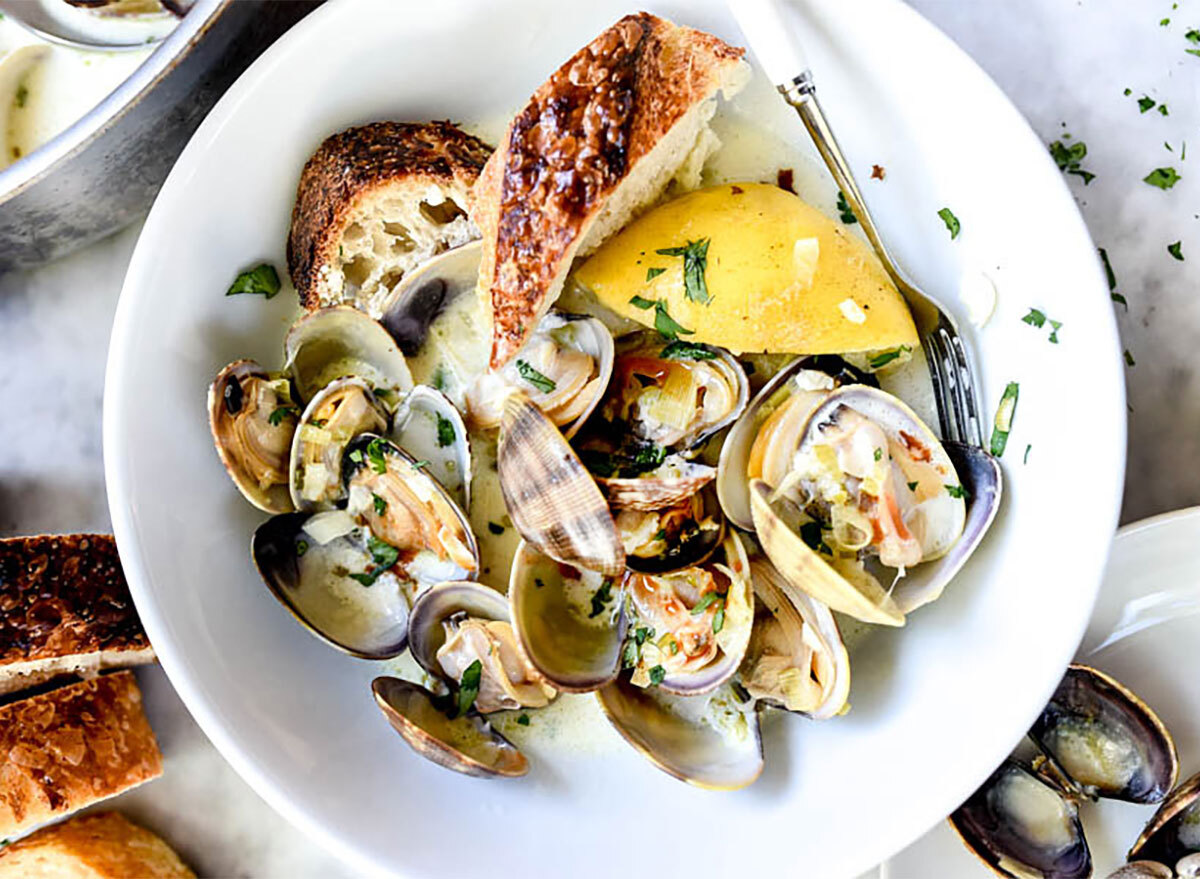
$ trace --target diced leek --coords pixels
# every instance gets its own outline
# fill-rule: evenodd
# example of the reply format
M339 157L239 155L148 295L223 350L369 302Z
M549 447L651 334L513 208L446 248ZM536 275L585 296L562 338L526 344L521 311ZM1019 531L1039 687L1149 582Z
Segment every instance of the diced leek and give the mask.
M301 426L299 432L300 439L305 442L321 445L329 445L333 440L333 435L328 431L309 423Z
M343 510L334 510L314 514L306 520L302 529L319 544L324 545L335 539L351 532L357 527L351 515Z
M329 484L329 470L321 463L310 463L304 468L303 483L301 490L301 495L305 500L315 501L322 498Z
M668 370L665 382L655 393L647 392L642 395L643 412L647 419L680 430L686 429L693 421L696 411L696 390L691 371L685 368L675 367Z
M998 406L994 420L994 427L990 441L990 450L992 455L996 457L1002 456L1006 446L1014 417L1019 395L1019 384L1015 382L1009 382Z

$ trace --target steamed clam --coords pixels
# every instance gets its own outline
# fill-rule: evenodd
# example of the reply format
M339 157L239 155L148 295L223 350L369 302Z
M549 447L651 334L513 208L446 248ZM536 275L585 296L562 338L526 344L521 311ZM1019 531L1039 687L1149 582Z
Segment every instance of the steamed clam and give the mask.
M394 443L418 460L429 462L426 469L454 498L463 509L469 509L472 468L470 440L461 414L443 393L424 385L418 385L403 397L395 411L390 437Z
M725 533L723 517L712 490L704 489L678 502L652 510L621 509L615 513L615 523L625 550L627 568L632 571L655 574L702 563L720 546Z
M293 510L288 477L290 452L300 410L293 404L287 379L272 376L254 361L240 359L222 369L208 390L208 403L210 431L221 460L240 492L256 507L267 512L279 513Z
M300 399L307 402L334 380L351 376L359 378L381 395L397 395L412 389L413 381L403 355L384 327L361 311L349 306L331 306L305 314L288 331L284 344L285 369L291 376Z

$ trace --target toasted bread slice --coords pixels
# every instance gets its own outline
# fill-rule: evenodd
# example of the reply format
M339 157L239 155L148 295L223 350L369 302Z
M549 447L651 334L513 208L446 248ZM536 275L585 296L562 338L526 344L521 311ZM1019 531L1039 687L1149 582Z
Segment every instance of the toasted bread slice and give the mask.
M117 812L95 812L75 817L35 832L0 851L0 879L195 879L195 875L180 859L167 843L153 833L131 822Z
M388 293L408 271L438 253L479 237L466 212L468 193L491 152L491 147L448 122L416 123L380 122L350 129L327 138L308 161L301 175L287 248L288 268L302 305L309 310L336 304L353 304L378 319Z
M121 671L65 686L0 707L0 836L10 837L47 821L75 811L158 777L162 772L162 756L143 710L141 693L132 672Z
M706 33L677 25L645 12L623 18L574 55L536 91L525 108L518 113L472 191L472 216L484 240L479 285L490 293L493 322L491 366L498 369L518 352L559 294L574 257L589 253L659 196L682 168L696 186L703 161L718 142L708 127L719 90L730 96L749 78L743 52Z
M0 540L0 695L33 686L63 675L90 675L106 669L154 662L154 654L137 616L111 535L79 534L11 538Z

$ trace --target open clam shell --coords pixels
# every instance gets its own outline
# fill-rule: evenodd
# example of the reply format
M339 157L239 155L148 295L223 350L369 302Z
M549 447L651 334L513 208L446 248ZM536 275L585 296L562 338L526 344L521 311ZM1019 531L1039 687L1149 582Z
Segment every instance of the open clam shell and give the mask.
M623 586L620 581L601 573L573 567L559 563L524 541L518 547L511 571L509 591L513 624L522 650L534 668L558 689L570 692L585 692L597 689L615 678L620 667L627 620Z
M372 691L377 704L391 725L416 753L440 766L466 775L483 778L518 777L528 773L529 762L520 751L479 716L472 714L452 718L443 713L435 704L431 693L419 685L393 677L381 676L372 681Z
M635 477L596 477L596 482L604 493L611 507L619 510L654 511L677 505L698 492L713 480L717 473L716 468L700 463L686 460L678 455L670 456L654 471Z
M750 569L756 600L757 614L748 649L740 671L740 680L751 696L769 705L804 714L815 719L827 719L840 713L847 705L850 687L850 660L835 619L827 606L791 586L764 557L751 560Z
M438 651L447 639L442 623L459 613L473 618L511 622L508 602L504 596L491 588L472 581L447 581L436 585L421 594L414 603L409 620L409 646L414 658L423 669L433 677L445 679L446 674L437 657Z
M726 534L724 518L714 492L707 487L671 506L650 511L623 509L617 513L615 520L626 554L626 564L629 570L641 573L660 574L704 563L721 545Z
M428 462L427 470L454 498L463 509L469 509L472 468L470 441L466 427L458 410L443 393L427 386L417 385L405 396L394 413L390 439L415 458Z
M624 551L609 507L595 482L560 432L523 391L512 391L506 401L497 450L498 473L504 501L516 529L528 543L557 561L612 576L619 576L625 568Z
M481 241L473 241L434 256L409 272L395 286L383 304L380 322L398 344L405 355L414 357L424 344L431 326L448 304L461 294L475 292L482 253Z
M285 338L285 370L291 375L298 395L304 401L311 401L318 392L336 379L352 376L362 379L381 395L405 393L413 387L413 381L403 355L385 327L352 306L332 306L307 313L292 326Z
M597 699L604 714L626 741L661 770L685 782L710 790L734 790L746 787L757 779L764 767L758 714L749 700L742 702L733 686L726 684L704 696L683 697L670 694L658 688L638 688L623 676L597 691Z
M274 516L255 529L250 552L261 577L274 596L309 632L332 647L359 658L384 659L399 655L406 646L410 602L396 576L389 571L370 578L375 562L361 531L344 510L312 514L290 513Z
M1172 737L1158 716L1132 692L1108 675L1087 666L1071 665L1047 705L1030 730L1029 735L1067 777L1087 795L1140 803L1156 803L1162 800L1175 783L1178 773L1178 761Z
M288 478L290 455L299 410L293 405L284 380L276 380L255 361L239 360L223 368L208 389L209 425L214 444L222 463L240 492L254 506L266 512L281 513L293 510Z
M1091 857L1075 803L1062 792L1024 766L1012 760L1006 760L971 797L950 816L949 821L966 846L998 875L1012 879L1028 879L1035 876L1047 879L1086 879L1092 872Z
M345 498L345 490L342 477L343 453L347 445L361 433L385 433L388 423L387 411L380 403L366 381L357 377L348 377L335 380L320 390L311 400L300 417L290 452L289 485L292 502L296 510L305 511L330 509Z
M467 395L471 421L477 428L488 429L500 425L506 393L513 387L523 390L569 441L583 425L604 396L612 374L614 359L614 341L606 326L595 317L551 311L539 323L537 328L515 359L496 372L490 371L479 378Z
M1188 868L1195 868L1199 859L1195 856L1200 850L1200 772L1183 782L1168 795L1148 822L1128 853L1128 859L1148 859L1170 865L1178 865L1182 860L1190 858ZM1196 873L1185 873L1181 866L1179 872L1181 876L1196 875Z

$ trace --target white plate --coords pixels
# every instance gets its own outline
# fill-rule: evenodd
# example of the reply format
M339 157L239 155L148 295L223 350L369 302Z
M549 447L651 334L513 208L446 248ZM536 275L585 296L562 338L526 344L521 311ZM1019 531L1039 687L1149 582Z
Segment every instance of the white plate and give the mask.
M1200 608L1200 506L1159 516L1123 527L1114 541L1097 604L1076 659L1109 673L1136 692L1161 717L1175 739L1180 763L1180 782L1200 770L1200 664L1200 643L1195 634ZM882 867L878 879L919 879L935 875L984 879L995 875L972 857L945 822ZM1156 807L1103 801L1081 807L1086 836L1093 854L1094 876L1103 877L1123 863L1128 849Z
M805 3L808 47L838 135L864 178L872 162L887 167L887 183L868 183L868 196L900 258L928 288L953 298L961 277L988 271L1001 292L992 325L975 337L989 413L1007 381L1021 381L1022 394L1006 464L1007 500L988 541L941 601L915 615L907 629L881 635L856 656L852 713L823 725L779 717L767 726L767 773L753 788L731 795L708 794L671 781L609 735L571 755L535 743L532 775L519 783L482 783L452 775L415 759L376 714L366 686L377 667L335 654L305 634L260 586L247 555L248 534L260 519L231 489L211 448L204 419L204 388L223 363L247 355L275 365L294 299L222 296L235 272L266 257L281 267L296 178L308 154L332 130L378 118L494 120L511 113L563 59L630 8L613 0L564 7L554 0L337 1L312 14L249 69L197 132L159 196L132 261L115 324L105 399L106 472L113 522L139 610L168 673L200 724L237 769L276 808L357 866L413 875L469 876L488 863L527 877L569 870L575 876L710 874L723 867L749 872L786 862L820 877L850 874L878 862L920 835L967 795L1003 756L1047 698L1084 630L1116 518L1123 466L1125 416L1116 329L1095 252L1064 184L1039 140L980 69L914 12L895 0ZM651 5L665 15L738 41L739 33L719 3L669 2ZM744 110L798 144L806 140L798 122L761 81ZM1019 320L1033 304L1063 323L1060 345ZM963 222L963 234L952 243L936 211L948 205ZM830 209L835 191L826 183L808 195Z

